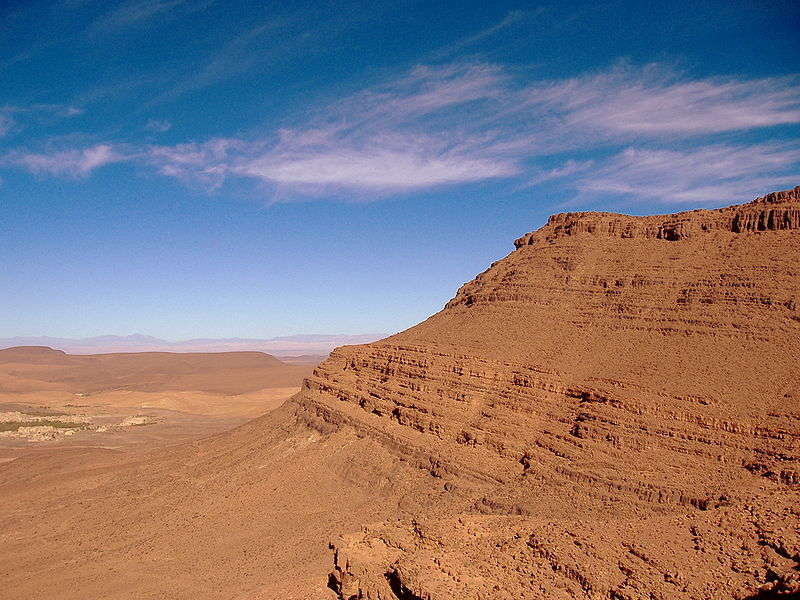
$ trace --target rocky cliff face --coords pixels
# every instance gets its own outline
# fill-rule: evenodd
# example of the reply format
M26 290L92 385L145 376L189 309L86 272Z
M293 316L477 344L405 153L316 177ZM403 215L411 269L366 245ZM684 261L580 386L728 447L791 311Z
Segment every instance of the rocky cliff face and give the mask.
M407 331L377 343L339 348L307 381L293 408L300 423L325 435L346 431L377 443L394 457L393 484L404 495L396 516L333 541L334 561L331 584L341 598L400 599L568 598L651 599L766 598L800 591L800 187L724 209L643 218L590 212L552 216L546 226L517 240L515 251L461 288L443 311Z

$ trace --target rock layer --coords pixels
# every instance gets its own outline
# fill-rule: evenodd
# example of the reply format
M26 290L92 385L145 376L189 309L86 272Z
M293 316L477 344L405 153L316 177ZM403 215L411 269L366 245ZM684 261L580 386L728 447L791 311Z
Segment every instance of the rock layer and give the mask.
M800 593L800 254L800 187L732 207L648 218L585 212L556 215L541 229L518 239L514 252L462 287L444 310L412 329L377 343L340 348L316 370L295 402L299 421L325 434L345 429L380 442L407 469L429 474L418 497L437 496L437 502L335 540L332 585L342 599L535 598L683 599L779 597Z

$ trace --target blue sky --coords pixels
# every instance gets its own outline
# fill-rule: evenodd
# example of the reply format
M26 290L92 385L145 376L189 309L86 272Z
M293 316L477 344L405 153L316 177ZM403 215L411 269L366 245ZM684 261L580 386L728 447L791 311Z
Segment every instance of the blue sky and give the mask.
M727 205L800 183L800 6L792 2L607 2L538 4L506 2L243 2L215 0L25 1L0 7L0 231L5 259L0 274L0 337L23 335L81 336L140 333L172 339L199 337L266 337L286 334L391 332L405 328L440 309L460 285L511 250L513 238L541 226L549 214L566 210L612 210L642 214Z

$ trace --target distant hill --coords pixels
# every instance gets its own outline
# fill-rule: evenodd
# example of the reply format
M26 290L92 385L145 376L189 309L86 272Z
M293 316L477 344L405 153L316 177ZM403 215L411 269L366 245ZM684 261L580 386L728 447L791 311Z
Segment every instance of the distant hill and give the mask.
M151 392L170 391L200 391L227 394L239 394L267 388L294 386L312 371L313 365L310 360L293 364L284 363L273 356L260 352L193 353L174 353L156 352L73 355L44 346L23 346L0 350L0 392L13 393L60 390L78 393L118 390Z
M87 338L63 338L44 336L25 336L0 339L0 348L7 348L23 346L44 346L65 351L72 354L91 354L115 352L213 352L252 351L266 352L278 356L291 356L304 355L325 356L337 346L367 343L386 337L387 333L350 334L306 334L276 337L263 339L253 338L200 338L181 341L171 341L145 335L135 334L126 336L106 335Z
M9 363L52 364L69 364L69 357L64 351L45 346L21 346L15 347L0 349L0 364Z

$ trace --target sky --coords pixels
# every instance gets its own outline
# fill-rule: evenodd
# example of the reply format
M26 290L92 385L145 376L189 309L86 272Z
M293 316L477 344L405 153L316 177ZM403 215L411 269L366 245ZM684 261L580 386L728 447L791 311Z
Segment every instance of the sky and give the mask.
M45 335L67 337L138 333L170 339L400 331L441 309L457 288L513 249L513 239L542 225L551 213L589 209L651 214L745 202L771 191L800 184L800 3L751 1L532 3L508 2L240 2L235 0L5 1L0 8L0 205L0 336Z

